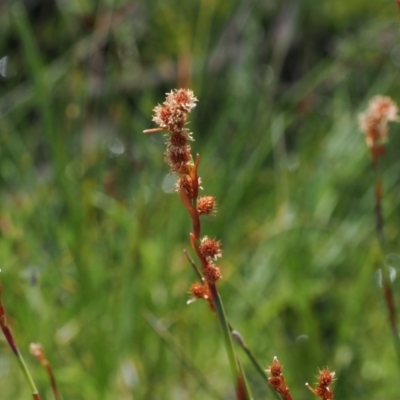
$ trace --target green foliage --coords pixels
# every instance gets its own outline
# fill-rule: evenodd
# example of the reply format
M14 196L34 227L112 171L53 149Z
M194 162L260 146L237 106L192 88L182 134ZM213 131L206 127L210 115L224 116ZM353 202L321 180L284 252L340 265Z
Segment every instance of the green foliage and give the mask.
M51 362L65 399L196 399L229 397L232 391L229 367L216 321L205 301L186 306L188 288L196 278L181 250L189 248L190 221L176 195L164 194L162 186L167 170L163 163L163 135L146 136L141 131L151 127L152 108L163 101L165 92L184 84L191 87L200 101L189 123L195 137L193 149L201 155L200 173L205 193L218 197L218 216L204 221L203 232L222 240L223 247L221 295L232 326L239 330L260 362L266 366L278 355L294 399L312 398L303 383L313 381L318 369L327 365L337 373L336 398L399 399L396 381L399 371L377 272L386 261L399 273L399 127L393 125L383 168L385 228L388 238L388 254L381 254L374 231L373 194L375 180L364 141L357 125L357 115L374 93L390 94L398 103L400 55L396 1L276 2L202 0L198 1L96 1L38 2L27 9L13 5L0 14L0 58L7 56L8 67L0 78L0 260L3 300L16 340L45 399L52 399L46 375L27 350L30 342L41 342ZM10 349L0 340L0 377L1 399L22 399L30 396ZM244 355L242 359L256 398L273 398ZM399 277L393 283L399 307Z

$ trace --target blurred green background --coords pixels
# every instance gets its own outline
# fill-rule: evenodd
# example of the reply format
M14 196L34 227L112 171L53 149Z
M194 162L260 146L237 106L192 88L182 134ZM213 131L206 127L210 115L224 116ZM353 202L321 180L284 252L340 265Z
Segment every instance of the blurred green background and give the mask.
M389 251L382 255L374 231L373 195L375 178L363 137L357 126L357 115L375 93L390 95L399 103L400 23L395 0L376 1L254 0L217 1L139 0L25 0L0 3L0 262L3 300L11 327L44 399L53 399L45 372L28 351L29 342L41 342L52 364L65 399L233 399L231 374L216 319L202 300L186 306L188 288L196 278L182 251L189 248L190 221L176 195L168 193L167 168L163 162L163 135L146 136L141 131L155 126L151 121L153 106L164 101L165 92L178 87L191 87L200 101L191 116L190 128L194 133L193 151L201 154L200 172L205 194L216 195L219 204L217 217L203 220L203 233L222 240L224 256L220 264L224 278L219 288L230 320L265 367L278 355L295 400L314 398L303 383L314 382L318 369L328 365L338 376L334 391L338 399L399 400L398 368L379 277L379 268L390 268L396 299L400 307L399 285L400 173L400 128L394 124L383 165L385 230ZM7 343L0 338L0 399L30 399L31 395ZM238 348L256 399L272 398L271 393Z

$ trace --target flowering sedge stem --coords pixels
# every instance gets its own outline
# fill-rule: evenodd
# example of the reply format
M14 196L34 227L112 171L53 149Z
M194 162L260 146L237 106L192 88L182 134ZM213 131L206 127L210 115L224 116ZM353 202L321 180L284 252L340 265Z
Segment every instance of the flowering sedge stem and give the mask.
M190 234L191 245L201 265L201 271L188 256L190 262L201 282L192 284L190 291L194 297L188 303L192 303L197 297L208 301L211 309L217 313L218 320L221 326L224 342L234 378L237 400L249 400L251 397L246 380L234 353L231 334L226 319L222 303L217 290L216 283L221 277L220 269L214 263L221 255L219 242L206 236L201 239L201 230L200 215L215 215L216 201L213 196L198 196L201 181L198 175L198 169L200 161L199 154L193 159L190 143L193 139L192 134L186 127L188 115L195 106L197 100L191 90L185 89L179 89L168 93L163 105L157 105L154 109L153 121L157 124L158 128L148 130L144 133L150 133L162 131L167 131L166 149L164 153L164 160L169 167L171 172L177 174L179 178L175 187L180 197L181 202L191 217L193 230Z
M385 145L387 141L389 132L388 125L389 122L399 122L398 109L397 105L390 97L377 95L370 100L367 110L359 115L359 124L361 129L365 135L366 144L370 151L371 161L376 175L375 182L375 205L374 209L375 215L376 231L383 260L383 264L385 263L385 256L388 252L386 238L384 234L384 219L382 209L382 197L383 193L382 184L382 174L380 166L380 161L385 153ZM400 367L400 339L396 319L396 312L390 274L389 270L384 265L380 269L381 272L382 286L389 316L389 324L393 333L395 346L399 365Z

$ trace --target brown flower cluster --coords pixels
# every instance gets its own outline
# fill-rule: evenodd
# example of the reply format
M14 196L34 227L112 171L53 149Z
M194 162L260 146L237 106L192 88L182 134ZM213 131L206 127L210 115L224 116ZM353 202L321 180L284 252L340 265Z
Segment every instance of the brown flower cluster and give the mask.
M180 89L172 91L166 95L166 99L162 105L157 105L154 110L153 120L159 127L145 131L147 134L163 130L167 132L166 149L164 153L164 159L171 172L178 174L178 180L174 189L179 193L181 201L187 210L192 220L193 230L191 237L191 244L202 266L201 278L203 283L196 283L191 286L190 292L194 299L202 298L209 301L212 308L212 298L210 288L222 277L219 268L213 263L222 255L219 242L206 236L200 240L201 227L200 216L214 215L216 211L216 199L212 196L198 197L201 181L198 175L198 168L200 160L199 154L193 159L189 142L193 140L191 132L185 127L188 119L188 115L195 106L197 100L192 91L188 89Z
M319 373L318 384L314 390L307 382L306 385L315 395L323 400L334 400L334 395L333 391L328 386L331 385L335 378L335 372L331 372L328 368L322 369Z
M212 260L216 260L220 257L222 256L222 252L220 248L220 242L213 239L209 239L206 235L201 240L199 247L199 250L202 255L210 262Z
M277 357L274 357L273 362L266 371L270 376L268 379L270 386L278 393L279 393L283 400L292 400L290 392L283 375L283 367L278 361Z
M270 376L268 379L270 386L281 396L283 400L293 400L283 374L283 367L278 361L277 357L274 357L273 362L266 371ZM317 385L315 389L311 387L307 382L306 385L310 390L310 391L323 400L334 400L334 393L329 387L335 379L335 373L330 371L327 368L320 371Z
M376 161L378 156L384 152L384 148L383 146L387 140L388 136L388 122L399 122L398 111L398 106L390 97L377 95L370 100L367 110L359 115L359 125L365 136L366 144L371 151L371 155L374 162Z
M190 175L190 171L194 164L191 154L191 148L188 142L193 140L190 132L185 127L188 115L195 106L197 100L191 90L180 89L171 92L167 94L165 102L161 105L157 105L154 110L153 121L158 125L160 129L168 131L164 159L171 171L185 175Z

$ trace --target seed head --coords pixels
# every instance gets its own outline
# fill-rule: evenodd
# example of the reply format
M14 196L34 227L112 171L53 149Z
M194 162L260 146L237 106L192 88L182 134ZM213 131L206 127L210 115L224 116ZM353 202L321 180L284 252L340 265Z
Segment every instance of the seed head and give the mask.
M220 248L220 242L213 239L210 239L206 236L202 238L199 246L199 250L202 255L207 259L212 260L216 260L220 257L222 257L222 252Z
M207 300L211 297L210 294L208 286L200 284L201 283L193 283L190 288L190 292L192 295L194 299L203 299Z
M220 271L218 267L217 267L213 264L209 263L203 270L204 278L208 284L215 284L222 276Z
M192 109L196 106L197 99L194 95L193 91L189 89L179 89L173 90L167 94L166 100L164 104L171 107L175 107L182 111L186 113L190 113Z
M168 146L164 153L164 160L169 167L171 172L184 173L188 173L190 170L189 165L192 160L191 152L190 151L191 149L189 145L185 145L187 146L180 147Z
M276 357L274 357L273 362L268 368L266 371L272 376L274 376L276 377L281 375L283 370L283 368Z
M176 108L171 106L165 106L157 105L154 110L154 115L152 120L161 128L165 129L171 132L182 130L187 120L187 114Z
M384 96L378 95L373 97L369 103L369 112L376 115L382 119L385 119L390 122L398 122L399 119L398 114L398 105L388 96Z
M199 215L211 215L215 213L216 211L216 201L214 197L212 196L203 196L197 200L197 208Z
M268 379L268 382L275 391L280 394L283 400L290 400L292 399L289 388L286 383L285 379L283 375L283 368L276 357L274 357L273 362L268 368L266 372L271 375Z
M203 284L197 283L192 284L189 292L192 296L192 298L187 301L187 305L192 303L198 299L202 299L207 301L211 310L215 312L214 303L213 305L212 295L208 286L206 282L203 282Z
M174 90L167 94L166 99L162 105L157 105L154 109L154 115L152 120L161 128L167 130L172 133L182 131L187 120L188 113L195 107L196 99L191 90L187 89L177 89L179 90Z
M321 386L325 386L326 387L328 386L334 381L335 377L335 372L330 372L329 369L322 369L319 373L319 380L318 384Z
M188 140L191 140L191 137L183 130L181 131L173 132L169 137L166 143L167 147L169 146L178 147L183 147L187 145Z
M315 395L323 400L334 400L334 394L329 385L334 381L335 377L335 372L331 372L328 368L320 370L318 379L318 383L314 390L307 382L306 385Z
M378 146L386 142L388 134L388 122L399 122L398 112L398 108L395 102L390 97L378 95L372 98L369 103L367 110L359 115L359 124L360 128L364 133L367 146L371 148Z
M187 194L190 199L194 199L196 197L195 194L195 190L192 178L188 175L182 175L177 181L173 190L179 193L181 187L185 190ZM201 178L197 176L198 183L198 187L200 187L201 183Z

